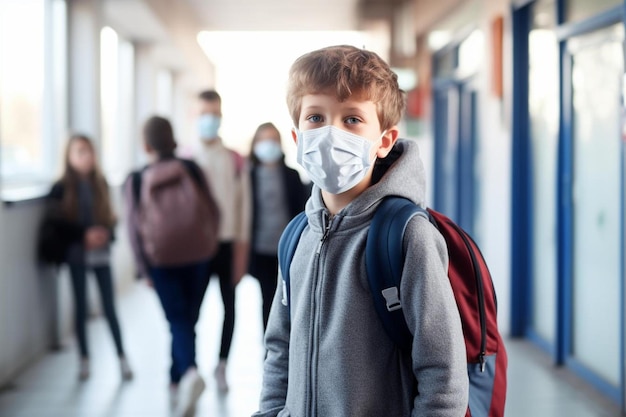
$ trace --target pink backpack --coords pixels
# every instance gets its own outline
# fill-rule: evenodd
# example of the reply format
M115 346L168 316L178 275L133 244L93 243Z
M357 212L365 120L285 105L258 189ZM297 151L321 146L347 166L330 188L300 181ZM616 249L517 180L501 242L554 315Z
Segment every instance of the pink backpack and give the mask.
M199 167L191 161L178 159L170 159L150 165L144 171L133 174L133 190L139 213L139 231L142 243L143 251L151 265L159 267L178 266L210 259L216 251L218 244L219 210Z

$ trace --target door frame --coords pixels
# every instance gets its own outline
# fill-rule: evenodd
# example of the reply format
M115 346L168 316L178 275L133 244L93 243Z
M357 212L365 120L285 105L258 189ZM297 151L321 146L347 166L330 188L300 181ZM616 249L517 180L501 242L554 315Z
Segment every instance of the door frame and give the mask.
M432 84L433 110L434 162L434 189L433 196L435 209L442 211L458 223L471 235L475 236L476 212L476 204L477 200L474 195L469 198L465 195L468 190L473 191L478 189L478 179L473 175L465 175L461 172L463 168L474 173L479 137L479 119L477 115L478 107L476 75L458 76L454 75L444 76L438 76L439 61L443 55L452 52L458 57L458 47L472 33L473 29L465 31L451 43L433 54L434 77ZM457 130L456 136L455 175L454 181L455 185L455 203L450 212L444 208L444 191L447 186L445 179L443 162L448 142L449 114L448 109L449 103L446 98L444 106L441 97L448 94L451 89L455 89L458 97L456 120ZM466 126L468 121L465 112L469 104L470 113L470 128ZM465 138L463 132L469 131L469 137ZM471 213L462 216L461 213ZM465 102L466 97L470 104Z

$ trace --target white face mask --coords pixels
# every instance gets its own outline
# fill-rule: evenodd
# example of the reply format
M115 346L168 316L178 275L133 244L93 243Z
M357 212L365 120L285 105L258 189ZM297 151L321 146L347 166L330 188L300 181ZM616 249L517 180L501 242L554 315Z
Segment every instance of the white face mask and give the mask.
M263 140L255 145L253 149L254 155L263 163L273 163L277 162L281 159L283 155L281 147L278 143L273 140Z
M218 133L221 123L221 117L211 114L202 114L198 120L198 131L201 139L208 141L215 139L218 135Z
M364 178L375 159L370 160L370 153L374 142L330 125L301 132L296 129L297 137L297 161L305 170L313 182L322 189L332 194L340 194L354 187Z

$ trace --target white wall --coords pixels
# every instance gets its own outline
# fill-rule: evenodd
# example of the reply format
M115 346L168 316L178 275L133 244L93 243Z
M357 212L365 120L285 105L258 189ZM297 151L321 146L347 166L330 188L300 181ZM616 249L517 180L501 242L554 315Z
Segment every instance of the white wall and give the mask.
M510 62L512 58L510 44L510 20L507 0L484 0L483 19L480 26L485 36L486 48L485 64L480 79L479 111L480 141L477 167L480 171L481 185L481 194L479 198L481 210L478 214L478 223L481 239L481 248L489 266L498 298L498 318L500 330L504 336L510 333L511 278L510 274L511 222L511 160L512 133L510 129L510 99L512 92L510 78ZM504 91L504 99L496 98L492 92L492 44L491 27L492 19L499 14L505 17L505 40L503 57Z
M467 22L478 16L477 28L483 33L485 55L478 69L476 82L478 101L478 139L475 169L479 184L479 195L477 195L477 206L475 234L492 275L498 299L498 322L501 333L507 336L510 332L510 307L511 301L510 288L510 261L511 225L510 220L511 206L511 141L510 118L510 97L512 93L510 76L511 66L510 28L509 5L508 0L445 0L434 5L417 3L416 9L420 16L417 20L424 23L419 27L438 27L431 22L441 19L438 24L448 30L464 30ZM503 63L504 85L504 100L493 95L491 82L492 72L492 38L491 27L492 21L498 14L505 17L505 38ZM428 139L421 138L421 148L427 161L431 159L434 151L432 132L427 132Z
M57 275L52 268L38 265L36 261L36 243L39 221L43 212L43 199L0 207L0 387L10 383L12 377L51 348L72 343L73 313L73 302L67 268L63 267ZM134 267L123 222L117 229L117 239L112 249L113 259L112 265L115 285L119 293L127 289L134 281ZM100 315L99 295L96 289L95 281L91 278L89 288L89 300L92 316ZM119 206L121 202L119 189L112 189L112 197L117 210L120 214Z
M37 230L37 221L43 209L41 202L32 202L9 207L5 206L0 208L0 378L0 386L9 381L11 376L46 350L54 342L55 322L55 281L49 272L39 270L33 259L35 255L35 238Z

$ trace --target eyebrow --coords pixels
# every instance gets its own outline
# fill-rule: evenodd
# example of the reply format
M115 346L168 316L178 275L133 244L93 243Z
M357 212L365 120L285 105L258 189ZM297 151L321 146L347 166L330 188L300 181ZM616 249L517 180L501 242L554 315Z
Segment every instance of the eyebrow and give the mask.
M325 106L315 105L310 105L305 107L304 108L303 106L302 111L314 111L325 110ZM350 108L343 109L341 110L347 112L351 112L360 114L364 114L367 112L366 111L357 107L348 107Z

